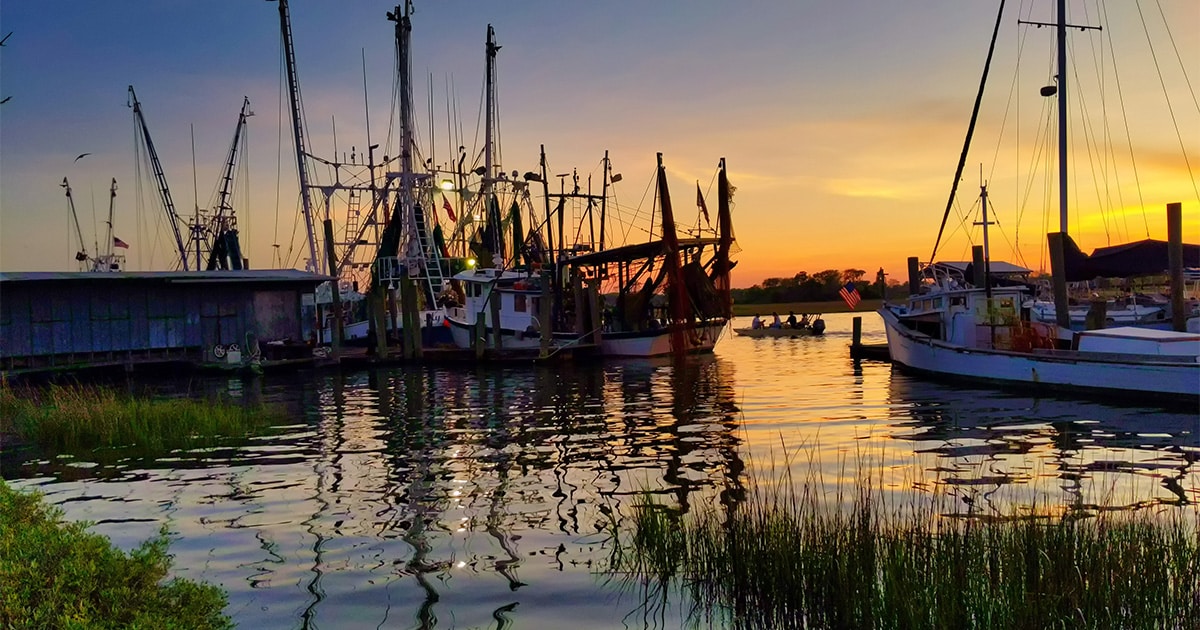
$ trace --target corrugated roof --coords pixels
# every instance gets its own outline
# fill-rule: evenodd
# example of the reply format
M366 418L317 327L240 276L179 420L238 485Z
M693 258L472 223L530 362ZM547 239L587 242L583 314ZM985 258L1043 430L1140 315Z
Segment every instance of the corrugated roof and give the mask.
M123 281L130 282L143 281L173 283L210 283L219 284L252 282L261 283L300 283L314 285L331 279L331 277L294 269L272 269L266 270L214 271L172 271L124 272L0 272L0 283L15 282L86 282L90 283Z

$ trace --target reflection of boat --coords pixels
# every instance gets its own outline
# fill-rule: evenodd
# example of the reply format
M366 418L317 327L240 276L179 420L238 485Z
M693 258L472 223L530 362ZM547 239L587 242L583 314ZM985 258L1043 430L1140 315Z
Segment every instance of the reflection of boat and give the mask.
M926 283L902 305L885 304L879 311L884 321L892 361L919 372L966 379L1045 387L1174 397L1196 405L1200 398L1200 335L1128 327L1078 333L1029 320L1027 310L1020 308L1028 298L1027 286L994 286L990 274L979 268L975 287L931 266L926 269ZM1042 93L1059 95L1060 164L1066 165L1065 79L1065 38L1063 2L1059 2L1059 85ZM1051 242L1066 241L1066 170L1059 170L1063 225L1060 233L1051 235ZM988 225L987 188L983 185L981 196L983 238L980 258L986 261ZM1065 270L1058 264L1054 272L1065 278Z

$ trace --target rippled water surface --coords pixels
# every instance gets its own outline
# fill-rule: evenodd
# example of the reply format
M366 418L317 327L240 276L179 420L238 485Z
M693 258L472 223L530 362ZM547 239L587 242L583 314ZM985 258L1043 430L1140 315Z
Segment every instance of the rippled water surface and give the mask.
M905 376L884 363L849 360L850 315L830 315L825 337L792 339L724 338L715 354L676 368L668 361L521 368L389 369L365 372L270 375L260 381L196 381L172 386L282 404L292 420L260 437L152 459L97 457L92 462L9 448L0 459L0 472L21 487L37 488L74 519L87 519L122 548L131 548L166 524L171 531L177 575L218 583L231 595L228 611L240 626L251 628L526 628L678 626L677 611L647 619L636 594L611 581L600 571L611 549L610 532L646 494L690 510L716 508L741 500L753 480L806 479L845 489L870 474L897 503L925 501L938 492L963 497L962 510L1007 515L1017 506L1036 505L1050 511L1103 508L1175 510L1200 498L1200 418L1192 411L1104 404L1080 399L1023 397L1020 392L956 387ZM883 342L882 328L875 314L864 314L864 341Z

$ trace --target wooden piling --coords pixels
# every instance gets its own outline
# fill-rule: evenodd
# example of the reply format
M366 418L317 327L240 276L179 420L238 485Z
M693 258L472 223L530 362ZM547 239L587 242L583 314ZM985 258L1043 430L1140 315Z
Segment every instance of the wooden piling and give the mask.
M1184 290L1182 228L1182 206L1180 202L1175 202L1167 205L1168 260L1169 264L1170 298L1172 313L1172 329L1179 332L1186 332L1187 311L1185 313Z
M501 350L503 345L501 330L501 301L502 297L497 289L493 287L488 299L492 326L493 342L494 349Z
M913 295L919 294L921 283L919 265L919 259L916 257L909 257L907 260L908 271L909 293Z
M984 257L984 249L982 245L976 245L972 247L972 259L973 275L972 282L974 287L979 288L984 287L987 279L986 272L986 265Z
M542 271L540 276L541 280L541 295L539 303L539 329L541 337L540 358L547 358L550 352L553 328L551 324L553 300L550 277L548 272Z
M1070 329L1070 318L1066 284L1065 254L1064 249L1066 234L1061 232L1048 234L1048 240L1050 255L1053 291L1057 326Z
M334 245L332 221L326 218L323 223L326 250L329 273L332 278L330 282L331 288L331 308L333 315L331 322L331 349L333 357L339 357L343 337L342 310L339 292L337 263Z

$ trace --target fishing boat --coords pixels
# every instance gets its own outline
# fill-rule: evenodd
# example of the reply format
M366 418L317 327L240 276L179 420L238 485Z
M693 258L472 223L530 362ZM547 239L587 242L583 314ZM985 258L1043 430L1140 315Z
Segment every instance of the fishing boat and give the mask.
M718 224L713 237L698 233L690 238L679 238L661 154L657 155L656 185L661 221L661 236L647 242L632 244L570 256L563 263L567 276L604 283L603 293L612 298L602 317L600 351L603 356L630 357L647 357L711 352L719 341L732 315L730 288L731 253L734 242L730 204L731 194L724 159L720 160L718 174Z
M516 170L510 177L498 167L495 159L496 145L494 134L496 128L495 67L498 49L494 30L490 24L487 32L485 86L485 120L483 164L472 172L480 175L479 192L474 198L483 207L465 212L451 239L465 238L465 230L474 230L470 238L472 255L467 261L467 268L453 275L443 302L444 321L456 346L506 355L528 353L540 358L548 358L564 350L594 350L586 330L596 330L588 324L600 315L595 300L582 300L575 314L583 318L577 327L575 319L562 316L561 298L554 273L541 271L550 264L537 229L532 226L532 206L529 193L529 181L545 181L545 177L528 173L524 179L518 179ZM508 204L507 216L501 217L501 195ZM525 233L523 215L529 215L531 230ZM478 222L465 218L480 215Z
M1139 398L1149 396L1173 399L1192 405L1200 403L1200 334L1126 327L1077 332L1063 325L1065 316L1053 325L1030 320L1027 302L1032 298L1027 284L996 284L988 271L988 201L986 184L981 184L983 242L979 255L984 268L967 278L931 263L919 277L910 278L911 296L903 304L885 304L880 308L892 361L904 369L944 377L1038 388L1077 390ZM1051 248L1061 247L1066 233L1066 32L1064 0L1057 1L1058 86L1042 90L1043 96L1058 95L1059 173L1061 233L1050 234ZM974 115L952 188L947 215L964 165L975 119ZM1053 273L1066 274L1060 264ZM999 31L1002 9L993 36ZM1063 294L1059 303L1067 304Z

